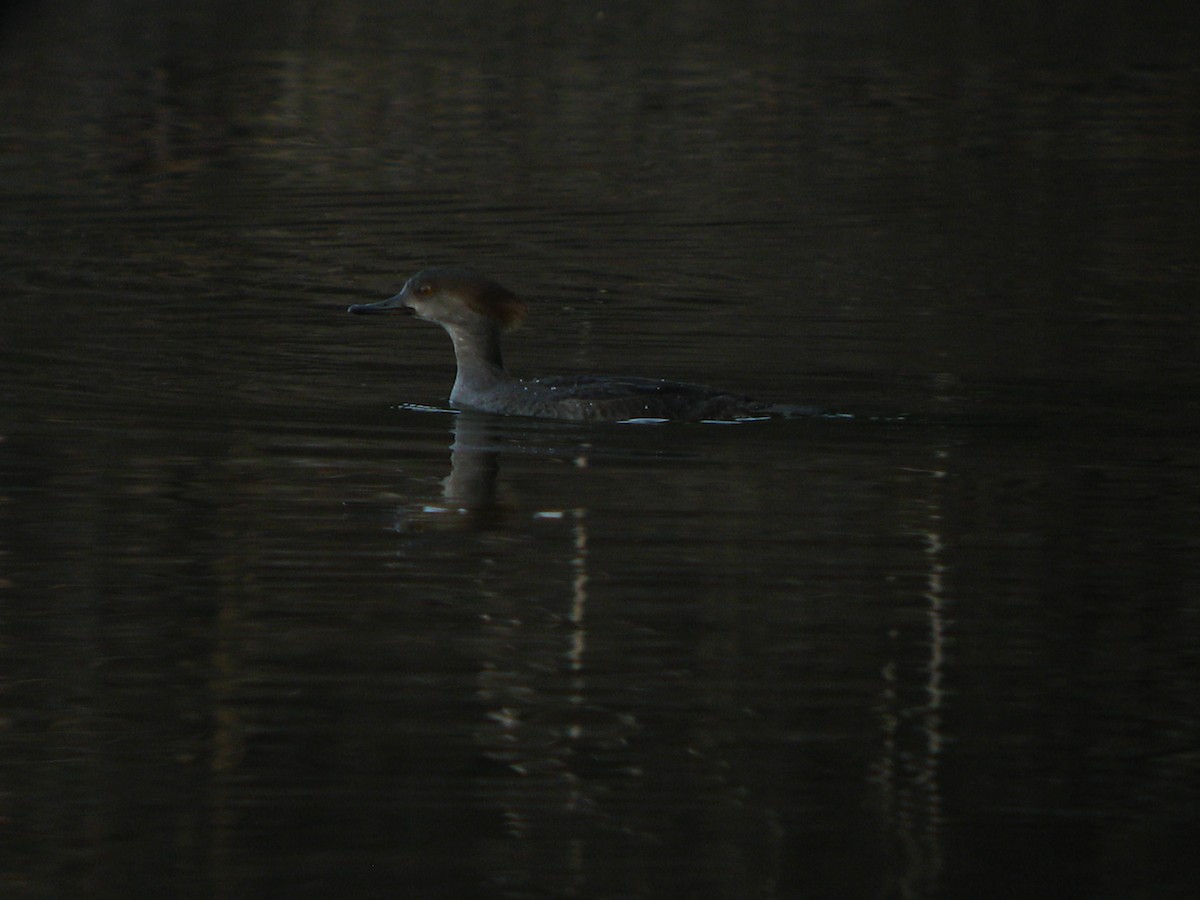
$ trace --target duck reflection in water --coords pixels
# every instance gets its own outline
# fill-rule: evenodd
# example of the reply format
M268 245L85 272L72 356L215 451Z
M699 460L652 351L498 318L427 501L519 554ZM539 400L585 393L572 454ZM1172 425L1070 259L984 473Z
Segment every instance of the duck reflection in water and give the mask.
M586 617L589 594L589 528L585 508L534 511L522 525L516 504L499 498L500 453L505 446L528 452L561 428L579 435L580 430L548 423L518 423L467 410L455 415L450 474L443 479L440 497L412 503L397 513L397 530L414 538L413 555L429 565L426 540L466 538L467 553L455 556L456 582L461 586L455 605L479 610L470 644L477 657L476 696L484 712L472 733L480 753L478 777L489 779L512 836L521 837L525 823L544 817L550 803L556 814L590 811L596 805L595 788L573 770L579 759L621 754L641 727L635 716L586 705L588 635ZM551 592L531 595L523 582L491 564L498 547L484 533L521 530L533 522L544 522L549 531L536 530L539 537L567 554L561 580L550 577ZM571 458L576 466L586 465L586 441ZM530 792L528 778L540 779L541 789ZM547 689L546 672L556 673Z
M397 511L395 528L398 532L411 534L433 532L482 532L500 530L511 525L515 514L514 505L499 498L498 483L502 437L498 432L501 421L492 416L469 411L464 411L454 416L453 441L450 447L450 473L442 480L440 497L432 497L406 505Z

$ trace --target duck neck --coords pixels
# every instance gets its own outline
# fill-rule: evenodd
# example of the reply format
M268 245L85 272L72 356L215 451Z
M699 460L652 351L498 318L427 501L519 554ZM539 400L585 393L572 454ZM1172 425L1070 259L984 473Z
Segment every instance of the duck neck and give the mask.
M504 370L498 330L491 326L475 328L457 325L446 329L453 343L457 364L457 374L450 398L452 403L476 406L475 399L504 384L511 383L514 379Z

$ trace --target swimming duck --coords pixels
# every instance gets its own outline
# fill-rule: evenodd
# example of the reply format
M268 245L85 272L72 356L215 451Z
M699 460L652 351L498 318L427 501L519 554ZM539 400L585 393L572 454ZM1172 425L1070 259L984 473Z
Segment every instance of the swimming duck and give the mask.
M454 407L506 415L588 422L617 422L634 420L732 420L821 414L819 409L768 403L704 386L650 378L594 375L516 378L504 368L499 335L517 326L527 314L527 304L512 292L473 270L438 266L414 274L394 297L374 303L351 305L347 311L355 314L402 313L439 324L451 337L457 362L457 373L449 400Z

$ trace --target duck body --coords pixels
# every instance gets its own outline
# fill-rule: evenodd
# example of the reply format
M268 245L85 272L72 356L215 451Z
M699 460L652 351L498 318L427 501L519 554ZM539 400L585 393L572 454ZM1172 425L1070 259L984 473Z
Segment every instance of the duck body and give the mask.
M704 386L659 379L617 376L554 376L529 379L514 379L513 390L479 403L467 398L452 399L452 403L506 414L591 422L657 419L677 421L732 420L790 414L795 415L798 410L747 398Z
M397 295L377 303L350 306L349 312L357 314L396 313L412 315L443 326L452 340L457 363L457 375L449 398L452 406L504 415L586 422L617 422L641 419L682 421L751 419L778 416L819 416L820 408L769 403L701 385L641 377L581 375L522 379L511 375L504 367L500 346L500 334L518 325L528 311L525 302L502 286L469 269L431 268L413 275Z

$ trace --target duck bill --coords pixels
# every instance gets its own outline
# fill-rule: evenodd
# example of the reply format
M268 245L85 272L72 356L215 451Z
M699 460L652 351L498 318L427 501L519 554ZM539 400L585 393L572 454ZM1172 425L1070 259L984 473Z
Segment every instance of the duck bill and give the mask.
M392 313L412 315L413 311L405 302L404 293L402 292L393 297L373 303L351 305L347 311L353 314L375 314Z

